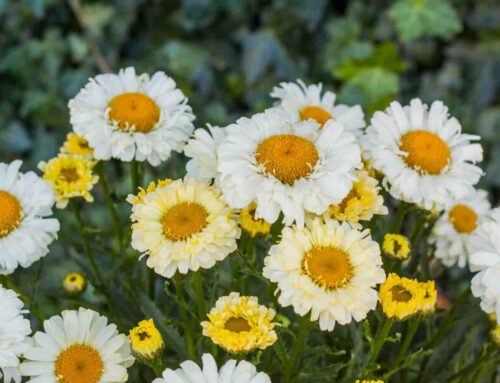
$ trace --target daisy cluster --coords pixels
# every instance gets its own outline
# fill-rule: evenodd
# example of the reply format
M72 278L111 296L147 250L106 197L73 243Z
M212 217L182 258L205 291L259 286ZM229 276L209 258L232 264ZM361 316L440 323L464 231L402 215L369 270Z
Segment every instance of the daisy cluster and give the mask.
M237 251L247 258L246 249L258 242L268 244L257 276L275 290L275 303L261 304L258 297L231 291L217 299L209 312L205 312L201 301L197 309L205 319L198 324L199 331L217 346L239 358L227 360L219 369L213 355L202 354L202 366L188 359L175 369L166 366L162 355L167 345L152 319L143 320L126 336L101 313L85 308L65 311L44 321L42 330L32 333L25 308L17 293L0 285L0 378L18 383L23 375L33 383L102 383L125 382L130 378L127 370L137 358L158 373L153 383L271 383L270 376L242 358L249 352L266 349L279 341L279 328L286 323L277 309L288 307L306 323L315 322L321 331L333 331L337 326L364 321L378 306L389 322L433 315L438 295L434 280L422 281L393 272L386 276L386 270L401 271L402 262L412 268L412 239L400 234L396 219L395 232L385 231L382 249L372 229L389 210L388 195L402 209L423 211L433 256L446 267L469 267L475 274L471 282L472 294L480 299L481 310L500 316L500 208L492 210L486 192L475 187L481 176L482 149L478 136L463 134L460 123L440 100L428 105L415 98L406 106L394 100L385 110L375 112L367 125L362 107L338 104L334 92L324 91L321 84L307 85L300 80L276 86L269 95L276 102L263 112L238 119L227 126L194 127L194 115L185 95L166 73L138 74L130 67L115 74L96 75L69 103L72 130L57 157L38 164L43 176L31 172L20 173L21 162L0 163L0 274L8 275L45 257L61 226L51 211L54 205L63 210L69 203L80 220L78 202L93 202L92 187L101 180L105 194L110 187L101 176L103 161L144 162L155 168L169 159L174 151L188 156L185 178L157 180L129 195L131 227L130 246L144 258L153 275L174 283L180 300L184 299L181 281L189 272L205 297L200 271L214 268ZM81 294L87 286L83 274L71 273L64 279L64 287L70 294ZM289 383L295 371L287 368L283 375ZM188 343L192 326L185 330ZM113 206L112 196L106 201Z

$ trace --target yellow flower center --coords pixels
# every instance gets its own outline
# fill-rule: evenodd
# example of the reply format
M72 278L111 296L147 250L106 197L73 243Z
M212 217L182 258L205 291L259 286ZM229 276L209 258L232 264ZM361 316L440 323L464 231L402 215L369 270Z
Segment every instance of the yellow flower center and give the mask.
M286 134L287 135L277 135L271 136L265 139L259 144L255 153L255 157L258 163L264 166L266 172L270 173L282 182L290 185L300 178L305 177L311 173L319 158L317 150L314 144L310 141L304 138L298 136Z
M475 230L477 226L477 219L478 217L474 210L467 206L462 204L458 204L451 209L449 213L449 219L452 224L457 232L469 234Z
M139 132L146 133L150 132L155 126L159 120L160 116L160 109L154 100L142 93L124 93L113 98L108 104L109 110L109 117L112 121L116 121L120 129L126 131L132 128Z
M333 119L333 116L321 107L317 106L307 106L302 108L299 112L300 118L303 121L307 120L312 119L316 121L323 127L324 124L331 119Z
M398 302L402 302L404 303L409 301L412 299L412 295L408 290L401 286L397 285L393 287L392 286L391 292L392 296L392 300Z
M227 320L224 325L224 328L229 331L238 333L251 330L251 326L249 324L247 320L241 317L232 317Z
M353 275L353 269L347 253L340 249L335 247L317 247L308 252L305 256L302 263L302 267L305 273L311 278L313 282L322 287L329 289L335 289L345 286L349 281Z
M408 154L404 160L408 165L422 174L427 173L433 175L439 174L447 165L451 158L451 153L447 144L437 135L431 132L422 130L415 130L404 134L401 139L400 149Z
M6 236L19 226L22 216L22 208L20 203L17 198L8 192L0 189L0 239Z
M80 177L76 168L74 167L68 167L66 168L62 168L60 172L62 177L63 177L66 182L71 183L78 181Z
M197 203L183 202L168 209L161 220L164 234L167 238L173 241L185 240L194 234L202 231L206 225L208 215L204 207Z
M104 364L99 352L93 347L85 344L74 344L61 352L58 357L55 363L55 373L58 383L98 383L103 374Z

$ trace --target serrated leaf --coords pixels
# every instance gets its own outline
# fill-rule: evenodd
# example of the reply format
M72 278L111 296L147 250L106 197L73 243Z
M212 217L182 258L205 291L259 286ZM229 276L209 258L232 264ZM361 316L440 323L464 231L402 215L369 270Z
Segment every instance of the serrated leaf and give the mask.
M462 25L459 17L454 9L447 0L399 0L389 9L388 14L394 23L399 36L403 40L407 41L417 39L424 36L434 36L444 38L448 38L462 30Z

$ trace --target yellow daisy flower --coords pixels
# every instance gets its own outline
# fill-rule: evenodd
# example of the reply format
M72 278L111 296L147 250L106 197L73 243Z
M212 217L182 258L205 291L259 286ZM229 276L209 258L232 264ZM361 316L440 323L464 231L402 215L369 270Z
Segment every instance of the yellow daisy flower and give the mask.
M407 259L411 251L411 244L409 240L406 236L398 234L386 233L384 237L382 248L383 249L383 253L391 258L403 261Z
M154 360L164 348L165 344L161 335L157 328L156 328L152 319L140 321L137 326L129 331L132 354L138 358L149 361Z
M424 297L422 301L422 305L421 310L423 314L432 313L434 310L436 305L437 299L437 291L435 287L435 283L432 279L432 281L423 282L419 282L420 287L425 290Z
M357 181L355 181L351 190L347 196L342 200L340 204L330 206L325 214L329 217L341 221L346 221L352 223L356 223L362 220L366 221L371 219L375 214L380 215L384 215L388 214L388 210L384 203L383 197L379 194L380 188L376 179L369 176L366 171L359 171L357 174Z
M214 307L208 315L209 321L202 322L203 335L209 337L213 342L231 353L246 353L256 349L264 349L275 343L277 336L274 330L275 325L272 321L275 315L275 311L264 306L258 304L258 298L249 296L240 296L239 293L233 292L229 296L225 296L218 299Z
M248 233L249 233L251 237L255 237L261 235L265 235L269 233L272 225L263 219L255 219L255 213L257 205L253 201L248 207L240 211L240 224L243 229Z
M88 202L93 202L93 198L90 192L99 179L99 177L93 174L93 169L97 162L81 156L74 156L61 154L47 162L40 162L38 168L44 172L43 178L51 184L56 198L56 206L59 208L65 208L71 198L82 197Z
M85 290L86 286L86 281L83 275L75 272L76 273L71 273L67 274L63 281L63 286L66 291L72 294L79 294L83 292Z
M380 287L379 296L383 311L388 318L393 318L401 320L405 320L417 314L422 310L426 293L426 289L416 280L398 276L397 274L391 273Z
M93 149L89 146L88 141L84 138L74 133L68 133L66 140L60 150L60 153L64 154L85 156L89 158L93 158Z

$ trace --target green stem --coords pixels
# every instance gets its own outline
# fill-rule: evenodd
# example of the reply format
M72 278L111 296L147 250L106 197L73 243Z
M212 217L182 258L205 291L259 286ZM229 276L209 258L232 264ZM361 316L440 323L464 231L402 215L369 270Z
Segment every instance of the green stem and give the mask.
M201 269L193 273L192 280L196 295L196 303L198 314L199 320L204 320L205 316L206 316L205 301L203 285L202 273Z
M193 336L190 326L190 322L187 311L186 307L186 303L183 292L183 286L181 277L178 273L174 278L174 282L175 286L177 299L179 306L179 310L181 322L184 326L185 334L184 334L188 355L192 360L196 360L196 353Z
M300 356L304 348L304 343L306 339L309 328L309 324L310 322L309 317L306 315L300 319L298 334L287 364L285 367L284 380L285 383L291 383L294 378L294 375L298 369L298 364Z
M392 233L400 233L400 232L402 225L403 220L406 214L409 210L411 206L411 205L408 204L402 201L401 202L397 209L395 218L392 229Z
M448 312L444 320L440 326L438 331L434 335L426 344L424 347L424 350L431 350L442 341L453 323L455 315L458 311L468 300L471 294L470 288L466 288L459 296L455 302L453 306ZM424 359L421 366L418 381L422 383L426 381L426 373L428 364L430 359L430 355L427 355Z
M156 274L154 270L149 268L148 267L147 275L148 283L148 287L150 298L154 301L155 301L156 293Z
M406 336L401 347L398 352L396 357L392 364L392 368L396 368L401 363L405 356L413 340L419 326L421 322L421 317L416 317L409 320L408 325Z
M132 160L131 163L131 172L132 190L134 194L138 192L137 191L140 185L139 165L139 164L136 160Z
M369 359L368 366L375 363L390 332L393 326L394 322L391 318L386 318L382 327L377 334L373 348Z
M121 253L123 246L123 231L122 233L119 217L117 208L114 202L111 194L111 190L106 176L101 166L98 166L96 171L99 176L99 180L103 193L112 221L113 229L117 238L119 242L119 252Z
M428 262L428 254L424 251L421 252L419 257L418 254L420 253L417 251L418 243L419 239L423 232L425 228L426 221L426 217L422 214L418 219L416 227L410 239L414 254L409 266L409 271L412 275L416 271L418 266L419 260L424 270L428 266L424 265Z
M91 249L90 244L87 233L86 233L83 221L80 214L80 211L75 201L70 201L71 208L74 214L80 234L82 239L84 252L91 267L95 277L99 284L101 288L105 289L105 284L96 262Z

